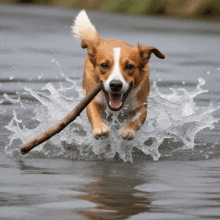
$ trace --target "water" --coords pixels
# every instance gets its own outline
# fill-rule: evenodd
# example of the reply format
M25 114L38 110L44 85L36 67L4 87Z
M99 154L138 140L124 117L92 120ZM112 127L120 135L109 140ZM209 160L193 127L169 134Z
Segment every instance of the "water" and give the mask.
M189 20L176 20L172 18L135 16L89 12L89 16L103 38L113 38L122 39L134 45L138 42L143 44L156 46L166 55L166 59L162 61L152 56L150 61L151 73L151 91L149 100L147 121L133 141L123 141L118 132L124 123L115 115L110 115L106 122L110 128L110 136L106 140L94 140L85 112L60 133L23 157L18 150L20 146L55 124L73 109L83 97L81 82L83 63L86 52L81 49L78 42L71 36L70 26L78 11L73 9L64 9L39 6L6 5L0 4L1 49L0 90L2 95L0 99L1 146L0 215L1 219L154 219L215 219L220 217L219 196L219 164L220 160L219 117L219 78L220 68L219 45L220 24L217 22Z
M161 157L167 156L164 152L162 155L159 151L159 147L164 149L167 147L162 143L169 138L169 145L178 142L178 148L187 149L194 148L196 134L204 128L214 128L214 122L218 121L212 114L218 109L211 104L205 108L196 106L193 99L198 95L207 91L200 87L205 83L204 79L199 78L199 83L194 91L188 92L184 89L173 89L171 94L162 94L154 82L154 88L149 99L149 103L148 110L149 112L147 121L138 133L134 140L130 141L123 140L118 131L123 125L117 115L111 116L111 121L105 120L111 130L109 138L102 140L97 140L93 137L89 123L88 123L86 114L83 114L64 130L47 142L43 143L40 147L34 149L28 156L37 155L51 157L85 159L98 158L103 159L114 159L117 155L124 161L133 161L133 153L136 148L146 155L151 155L154 160L158 160ZM19 140L24 144L37 135L50 128L69 113L77 104L82 97L82 89L78 86L74 80L66 79L73 84L66 88L62 86L56 89L51 82L42 88L43 92L36 92L29 88L23 87L32 96L42 104L34 110L33 123L36 121L36 127L28 128L23 121L14 110L12 119L6 127L8 130L12 131L9 144L6 148L6 153L11 156L19 156L20 152L18 148L20 142L16 141ZM79 97L69 96L65 96L65 93L71 91L78 92ZM20 105L25 109L24 103ZM22 102L18 99L18 103Z

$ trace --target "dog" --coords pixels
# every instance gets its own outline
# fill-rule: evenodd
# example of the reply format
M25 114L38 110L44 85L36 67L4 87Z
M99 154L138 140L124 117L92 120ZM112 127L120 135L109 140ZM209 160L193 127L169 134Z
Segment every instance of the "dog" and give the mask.
M164 54L160 52L157 48L150 46L142 46L138 43L136 47L134 47L124 41L116 40L102 39L99 35L94 25L90 21L84 9L76 17L72 27L71 27L73 35L81 41L81 46L83 49L87 48L87 56L85 60L82 84L85 95L88 95L97 84L101 83L103 88L99 94L89 104L86 109L88 118L92 126L94 137L97 139L101 137L107 137L109 134L109 129L103 121L103 112L107 109L120 112L123 109L129 118L128 122L121 128L120 133L123 138L127 140L133 140L138 129L142 126L146 119L147 113L147 101L150 88L149 77L150 71L148 66L148 62L153 52L160 60L165 58Z

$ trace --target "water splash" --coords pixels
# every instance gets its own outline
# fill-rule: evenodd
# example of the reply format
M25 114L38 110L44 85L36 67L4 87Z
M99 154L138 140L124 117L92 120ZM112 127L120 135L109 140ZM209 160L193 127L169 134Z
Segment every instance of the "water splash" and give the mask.
M195 96L208 91L201 88L205 81L203 78L198 78L199 83L194 91L189 92L184 89L171 89L171 94L165 94L161 93L155 82L153 85L154 91L151 91L148 106L148 116L145 123L132 141L126 141L122 139L118 131L124 125L116 115L112 115L110 120L104 120L110 129L110 136L106 139L97 140L93 138L91 127L87 119L85 111L73 122L62 131L46 142L32 150L28 155L32 157L53 157L85 159L113 159L116 155L124 161L133 161L133 153L136 148L145 155L150 155L154 160L158 160L161 156L159 148L166 138L175 142L179 142L183 148L188 149L195 147L194 140L197 133L207 127L212 129L214 122L217 122L213 115L217 108L211 104L207 107L198 107L194 101ZM6 128L12 132L8 146L6 146L6 153L12 156L19 156L19 145L23 144L49 128L55 124L69 113L79 102L83 98L81 86L77 86L78 82L70 79L66 77L66 81L72 85L68 87L61 86L57 90L52 83L48 83L40 92L33 91L31 88L23 87L41 104L36 106L32 120L35 124L35 128L27 128L24 123L19 117L19 113L13 112L13 116ZM67 95L69 91L71 91L71 95Z

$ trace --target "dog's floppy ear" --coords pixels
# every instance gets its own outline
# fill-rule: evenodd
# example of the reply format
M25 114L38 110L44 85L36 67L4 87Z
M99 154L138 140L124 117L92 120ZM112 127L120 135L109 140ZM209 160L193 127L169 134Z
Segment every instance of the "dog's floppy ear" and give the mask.
M148 63L148 61L150 58L151 57L151 53L152 53L156 54L154 55L161 59L164 59L165 57L165 55L156 48L151 46L142 46L139 44L138 43L137 47L139 51L140 55L141 58L144 65Z
M83 49L87 48L88 56L89 59L93 65L95 65L96 59L96 47L99 45L96 43L92 43L91 41L87 40L82 40L81 42L81 46Z

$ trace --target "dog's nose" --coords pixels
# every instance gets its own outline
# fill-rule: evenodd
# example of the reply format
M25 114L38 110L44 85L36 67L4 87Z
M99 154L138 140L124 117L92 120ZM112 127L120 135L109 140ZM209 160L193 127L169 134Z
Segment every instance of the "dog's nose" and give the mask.
M110 87L112 91L117 92L119 92L121 89L123 85L121 81L119 80L112 80L110 83Z

